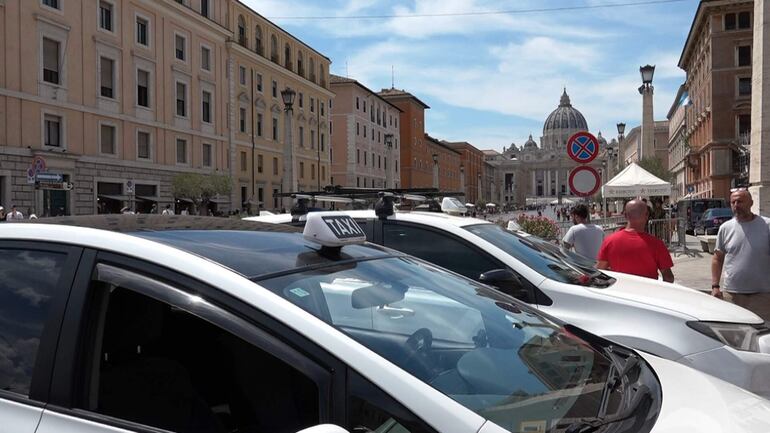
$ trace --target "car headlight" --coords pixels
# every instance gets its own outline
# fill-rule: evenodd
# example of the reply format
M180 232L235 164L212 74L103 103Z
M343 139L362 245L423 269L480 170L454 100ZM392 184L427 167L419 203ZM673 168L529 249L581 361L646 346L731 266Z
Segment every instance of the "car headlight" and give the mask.
M741 324L735 323L691 321L686 324L693 329L722 343L735 349L743 351L758 352L758 337L770 331L764 324L760 325Z

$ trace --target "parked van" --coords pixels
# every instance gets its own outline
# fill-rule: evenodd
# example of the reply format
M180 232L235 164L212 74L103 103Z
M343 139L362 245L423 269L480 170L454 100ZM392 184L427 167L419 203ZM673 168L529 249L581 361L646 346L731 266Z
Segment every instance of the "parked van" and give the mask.
M677 202L677 216L685 219L686 229L686 234L694 234L694 227L697 222L705 211L712 208L722 208L727 207L724 199L718 198L710 198L706 199L696 198L689 198L687 199L682 199Z

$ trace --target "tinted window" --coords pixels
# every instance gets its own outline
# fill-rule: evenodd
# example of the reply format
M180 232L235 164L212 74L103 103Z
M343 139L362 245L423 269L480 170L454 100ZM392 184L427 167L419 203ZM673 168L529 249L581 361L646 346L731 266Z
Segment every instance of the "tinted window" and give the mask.
M80 407L117 418L177 432L269 432L292 433L319 423L319 391L315 383L291 366L269 353L191 313L115 284L113 279L113 283L94 281L90 292L88 341L91 347L83 356L86 360L83 389L87 390Z
M351 372L348 381L348 431L353 432L369 431L374 432L401 433L428 433L433 431L411 412L370 382L355 372Z
M469 246L447 234L407 225L386 224L384 228L384 245L400 251L420 258L473 279L477 280L482 273L492 270L504 268L504 266L486 254Z
M52 299L58 286L67 254L39 251L15 249L0 249L0 389L28 396L38 349Z

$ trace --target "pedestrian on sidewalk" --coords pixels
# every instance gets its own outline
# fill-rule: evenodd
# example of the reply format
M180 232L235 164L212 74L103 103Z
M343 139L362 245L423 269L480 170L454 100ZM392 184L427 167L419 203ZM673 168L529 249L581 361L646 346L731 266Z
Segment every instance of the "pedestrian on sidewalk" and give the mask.
M627 220L626 227L606 237L599 250L597 268L657 279L659 272L665 282L674 282L674 276L672 271L673 263L671 256L663 241L645 232L649 214L648 206L640 198L628 202L625 207L624 214Z
M564 248L570 249L574 248L575 252L593 260L597 258L599 250L601 246L604 235L603 230L596 225L589 222L588 207L582 204L574 207L572 211L573 226L569 228L563 239Z
M17 210L15 205L11 205L11 210L6 216L6 221L24 220L24 216L23 213Z
M770 280L766 273L770 265L770 219L752 213L753 198L746 188L731 189L730 204L734 217L719 227L711 268L712 274L712 295L733 303L754 312L765 320L770 320ZM719 285L724 269L724 291Z

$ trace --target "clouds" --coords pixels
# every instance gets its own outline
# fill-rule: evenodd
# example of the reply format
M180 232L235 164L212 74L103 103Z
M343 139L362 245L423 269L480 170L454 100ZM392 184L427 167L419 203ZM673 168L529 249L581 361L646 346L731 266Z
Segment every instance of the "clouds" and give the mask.
M641 116L639 65L655 63L656 119L664 118L684 74L675 66L697 1L683 3L556 13L512 14L437 17L307 21L277 20L279 24L333 59L332 72L353 77L374 90L391 86L391 65L395 70L396 87L409 90L434 108L426 113L426 122L432 135L452 140L486 143L497 149L514 141L521 144L532 131L537 138L543 120L558 104L562 88L566 86L574 106L584 114L592 131L602 130L607 137L614 136L616 122L638 123ZM290 12L281 1L267 0L250 2L265 16L332 15L411 15L506 10L600 4L605 1L527 0L492 1L482 0L399 0L388 2L369 0L300 1ZM432 114L441 109L440 117Z

